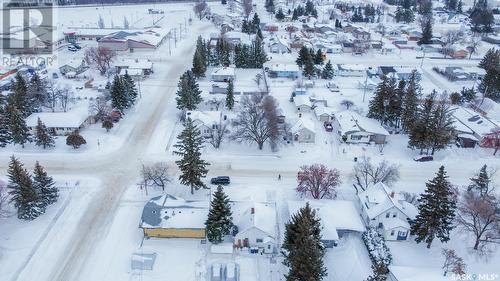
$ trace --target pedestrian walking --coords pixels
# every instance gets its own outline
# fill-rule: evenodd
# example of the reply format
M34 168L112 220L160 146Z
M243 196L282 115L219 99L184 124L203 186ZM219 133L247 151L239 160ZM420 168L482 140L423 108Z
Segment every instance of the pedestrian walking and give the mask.
M281 178L281 174L278 174L278 179L280 182Z

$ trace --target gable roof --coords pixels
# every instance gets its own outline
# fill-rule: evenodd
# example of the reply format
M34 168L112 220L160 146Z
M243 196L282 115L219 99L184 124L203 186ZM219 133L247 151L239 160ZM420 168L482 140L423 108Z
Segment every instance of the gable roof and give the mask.
M404 200L399 193L396 194L395 192L382 182L380 182L370 186L364 191L358 194L358 196L362 204L364 205L366 213L370 219L374 218L382 214L386 211L394 207L399 210L409 218L413 220L416 216L418 211L417 211L416 207L409 203Z
M341 128L342 134L346 134L360 131L370 133L387 136L389 135L388 131L379 124L376 120L362 116L355 112L350 110L347 110L336 113L335 116L339 123Z
M277 237L277 229L276 210L274 204L269 203L251 202L230 202L232 203L231 207L233 212L234 220L237 224L239 233L247 232L249 229L256 228L262 231L275 240Z
M296 133L301 130L304 129L308 130L313 133L315 133L315 125L314 121L309 118L301 118L292 126L290 130L292 133Z

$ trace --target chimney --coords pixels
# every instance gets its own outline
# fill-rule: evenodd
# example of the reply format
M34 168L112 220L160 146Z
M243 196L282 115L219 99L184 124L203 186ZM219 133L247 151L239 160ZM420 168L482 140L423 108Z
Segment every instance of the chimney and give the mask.
M390 195L392 199L393 198L394 198L395 193L393 190Z
M251 214L255 214L255 209L253 206L251 209Z

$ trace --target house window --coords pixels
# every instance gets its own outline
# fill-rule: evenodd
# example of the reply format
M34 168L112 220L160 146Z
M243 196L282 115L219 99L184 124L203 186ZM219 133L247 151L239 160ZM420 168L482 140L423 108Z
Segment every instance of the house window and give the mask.
M393 216L393 218L396 218L397 217L397 213L394 213Z
M262 243L263 241L263 239L261 238L257 238L256 241L256 243Z
M407 233L404 231L398 231L398 236L401 237L406 237Z
M356 135L351 135L351 140L361 140L362 136L358 135L360 136Z
M386 213L386 218L389 218L390 217L390 213Z
M394 230L391 230L391 231L390 235L393 236L394 236L394 232L395 234Z

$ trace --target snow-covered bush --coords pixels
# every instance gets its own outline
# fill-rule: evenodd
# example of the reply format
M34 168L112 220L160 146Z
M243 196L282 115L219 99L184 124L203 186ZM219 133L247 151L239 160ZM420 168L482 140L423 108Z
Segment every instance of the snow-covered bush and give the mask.
M385 240L381 234L374 228L368 228L366 232L363 233L362 238L368 250L370 259L371 259L373 264L378 264L383 263L386 267L390 265L392 261L392 256L389 249L385 243Z

